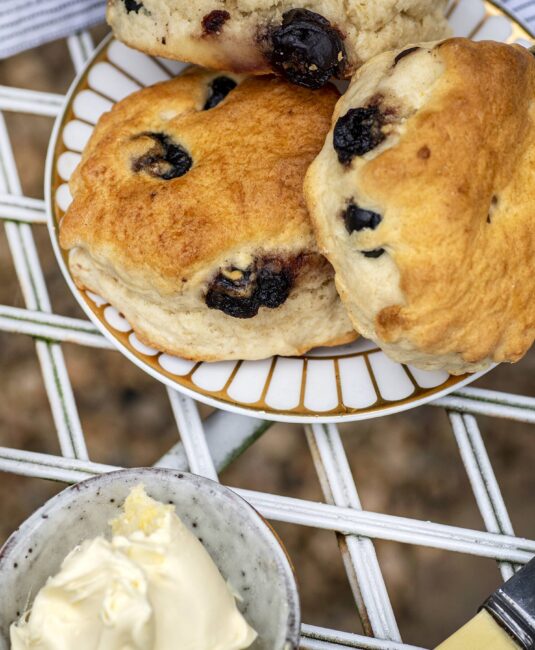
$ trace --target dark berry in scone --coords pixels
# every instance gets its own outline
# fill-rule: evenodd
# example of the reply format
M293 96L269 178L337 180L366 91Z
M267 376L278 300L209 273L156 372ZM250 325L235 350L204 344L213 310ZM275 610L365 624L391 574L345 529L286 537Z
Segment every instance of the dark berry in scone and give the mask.
M274 309L282 305L288 297L293 285L295 273L299 264L298 259L290 260L274 257L258 258L244 270L233 267L220 271L210 284L205 299L207 306L213 309L218 309L231 316L238 318L251 318L257 315L260 307L264 306L270 309Z
M379 106L372 105L351 109L336 121L333 136L333 146L337 153L339 161L347 166L355 156L362 156L375 148L386 138L382 130L385 123L385 117Z
M208 110L213 108L222 102L232 90L236 87L237 83L234 79L226 76L217 76L210 84L209 95L204 105L204 110Z
M373 211L364 209L352 202L351 202L344 211L343 214L344 223L348 233L357 232L367 229L375 229L380 224L382 219L380 215Z
M331 77L342 78L347 59L343 40L340 34L323 16L305 9L294 9L285 13L281 25L272 28L269 35L268 57L274 70L293 82L312 89L321 88Z
M225 24L231 17L229 12L225 10L214 10L203 16L202 21L203 34L207 36L221 34L223 28Z
M134 12L134 13L138 13L141 8L142 10L143 6L144 5L140 2L135 1L137 0L123 0L124 2L125 8L127 13Z
M189 171L193 163L192 159L188 152L179 144L173 142L172 138L164 133L155 133L147 132L133 137L136 139L144 139L149 140L149 147L143 155L133 159L132 164L132 170L135 172L144 172L154 177L169 180L182 176Z

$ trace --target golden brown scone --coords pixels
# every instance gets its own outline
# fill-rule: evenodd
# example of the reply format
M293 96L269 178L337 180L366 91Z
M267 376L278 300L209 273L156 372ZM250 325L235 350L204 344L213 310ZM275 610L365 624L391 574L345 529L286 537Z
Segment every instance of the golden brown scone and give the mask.
M348 78L357 67L376 54L413 42L448 37L449 29L445 16L446 0L311 0L297 3L293 0L194 0L108 0L107 19L117 38L129 45L150 54L187 61L215 69L254 73L278 72L293 82L311 88L322 87L330 77Z
M520 46L452 39L440 44L429 44L377 56L359 71L346 95L339 101L325 146L307 173L305 191L321 248L336 269L336 284L356 329L379 344L393 359L427 369L445 369L455 374L480 370L493 362L518 361L534 342L535 324L535 57Z
M258 359L276 354L293 355L321 345L333 345L354 339L354 331L335 290L332 266L318 253L301 189L305 171L322 146L338 94L331 86L316 94L274 78L247 79L205 71L191 71L175 79L138 92L117 104L98 124L71 181L72 203L60 226L60 244L69 251L69 266L78 285L104 296L126 316L141 340L159 349L195 360Z

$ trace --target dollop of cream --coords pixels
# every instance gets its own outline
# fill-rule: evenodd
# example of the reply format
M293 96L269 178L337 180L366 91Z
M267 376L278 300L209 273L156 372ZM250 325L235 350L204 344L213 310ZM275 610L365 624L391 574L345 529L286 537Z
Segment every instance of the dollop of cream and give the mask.
M65 559L58 574L50 578L36 596L32 607L10 630L11 650L177 650L240 650L249 646L257 636L237 608L235 595L204 547L178 517L173 506L164 505L150 498L141 485L132 490L125 502L122 514L111 523L113 535L111 541L101 537L86 541L72 551Z

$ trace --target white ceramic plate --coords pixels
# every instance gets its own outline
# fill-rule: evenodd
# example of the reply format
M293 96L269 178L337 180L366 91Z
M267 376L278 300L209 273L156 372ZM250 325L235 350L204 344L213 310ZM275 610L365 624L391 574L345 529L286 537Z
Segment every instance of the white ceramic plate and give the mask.
M196 363L163 353L141 343L124 317L101 297L78 289L71 278L64 252L59 248L57 227L71 200L68 181L99 117L116 103L136 90L179 74L186 67L183 63L154 58L131 49L108 36L75 81L67 97L65 108L55 124L49 148L45 186L48 208L50 234L56 255L69 287L86 313L99 328L130 360L157 379L199 400L220 408L273 420L300 422L309 420L326 421L358 420L397 412L420 405L473 381L481 374L453 378L443 372L426 372L392 362L371 342L361 339L348 346L316 350L298 358L276 357L260 361ZM456 35L520 43L531 46L529 33L510 16L493 4L479 0L454 0L450 5L450 21Z

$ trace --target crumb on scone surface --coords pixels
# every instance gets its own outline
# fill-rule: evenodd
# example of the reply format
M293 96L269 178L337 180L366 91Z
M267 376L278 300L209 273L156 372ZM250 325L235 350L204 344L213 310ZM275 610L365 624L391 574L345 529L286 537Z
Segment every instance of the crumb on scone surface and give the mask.
M332 86L315 93L274 78L242 77L192 69L176 79L139 91L119 103L99 121L70 182L73 201L60 225L60 244L69 251L69 266L78 285L101 294L125 314L141 340L162 350L194 359L261 358L275 354L297 354L317 345L344 343L356 337L334 287L332 268L318 252L301 188L307 167L321 148L338 94Z
M274 68L273 54L281 44L278 31L290 12L311 12L327 23L323 34L312 25L297 19L293 34L285 34L282 54L293 37L299 40L299 57L310 60L311 65L319 64L329 42L337 39L331 29L341 38L343 64L334 76L348 76L366 60L383 51L396 48L411 42L443 38L449 34L445 14L446 0L351 0L309 0L305 3L296 3L289 0L197 0L193 2L178 0L108 0L107 18L117 38L129 45L148 53L188 61L216 69L264 73ZM318 33L323 52L318 59L312 50L318 47ZM289 58L286 64L291 67L291 55L287 53ZM303 29L309 31L303 38Z
M525 49L491 42L474 43L463 39L452 39L439 44L424 44L404 53L394 52L377 57L361 69L335 111L332 130L320 155L310 168L304 187L322 251L335 267L337 286L355 326L363 335L372 338L394 359L428 369L446 369L455 374L479 370L494 362L520 360L535 338L535 271L535 57Z

